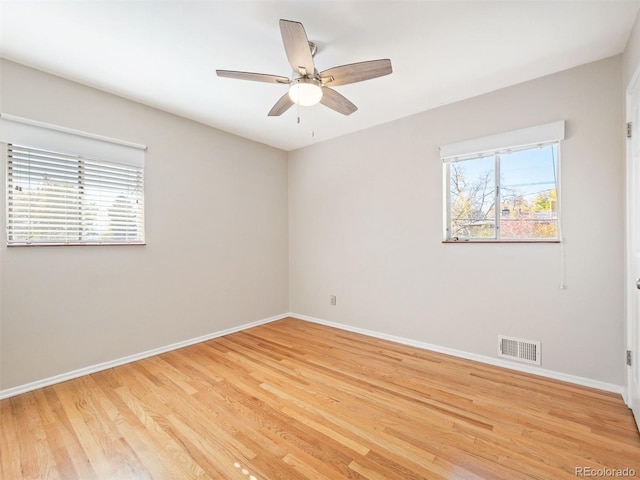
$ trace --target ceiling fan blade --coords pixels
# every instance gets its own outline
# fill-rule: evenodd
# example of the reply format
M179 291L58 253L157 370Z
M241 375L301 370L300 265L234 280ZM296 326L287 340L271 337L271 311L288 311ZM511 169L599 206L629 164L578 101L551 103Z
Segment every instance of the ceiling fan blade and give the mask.
M381 59L350 64L331 68L320 73L323 84L332 86L339 86L363 81L387 75L392 73L391 61L388 59Z
M286 77L279 76L266 74L246 72L231 71L225 70L216 70L216 72L219 77L223 77L244 80L269 83L285 84L289 84L290 80Z
M272 108L268 114L268 116L280 116L290 108L295 103L290 99L288 91L280 98Z
M349 115L357 111L358 107L356 106L345 97L329 87L323 87L323 95L320 103L336 111L345 115Z
M302 75L309 75L313 76L315 73L315 68L308 39L302 23L298 22L281 19L279 23L282 37L287 57L290 64L294 71L298 72Z

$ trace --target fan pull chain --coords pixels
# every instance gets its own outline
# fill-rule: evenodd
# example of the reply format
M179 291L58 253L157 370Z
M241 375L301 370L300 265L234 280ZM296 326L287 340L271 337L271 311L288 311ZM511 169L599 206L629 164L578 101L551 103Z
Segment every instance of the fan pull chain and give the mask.
M298 124L302 123L300 121L300 105L301 104L297 103L297 122Z
M311 137L313 138L315 135L314 127L315 111L315 106L312 106L311 109L312 116L311 119Z

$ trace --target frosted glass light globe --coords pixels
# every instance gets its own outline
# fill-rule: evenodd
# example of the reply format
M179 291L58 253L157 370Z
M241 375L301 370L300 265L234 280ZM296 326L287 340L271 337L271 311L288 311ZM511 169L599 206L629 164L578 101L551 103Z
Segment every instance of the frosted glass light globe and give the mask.
M296 104L303 106L311 106L320 102L323 95L322 88L318 80L307 78L299 78L292 81L289 91L289 98Z

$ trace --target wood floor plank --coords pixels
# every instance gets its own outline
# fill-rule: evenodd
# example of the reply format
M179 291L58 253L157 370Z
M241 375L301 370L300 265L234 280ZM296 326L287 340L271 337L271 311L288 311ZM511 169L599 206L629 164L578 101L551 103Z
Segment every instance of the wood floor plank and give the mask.
M576 468L608 469L633 469L640 477L640 437L632 416L619 395L479 363L293 319L285 319L0 401L0 477L12 480L43 478L80 479L247 479L251 480L338 479L563 479L576 478Z
M1 478L22 478L23 474L22 466L21 445L21 436L19 433L23 428L20 419L20 412L15 409L20 399L8 399L0 402L1 427L0 432L0 468ZM34 454L30 451L28 457L30 457Z

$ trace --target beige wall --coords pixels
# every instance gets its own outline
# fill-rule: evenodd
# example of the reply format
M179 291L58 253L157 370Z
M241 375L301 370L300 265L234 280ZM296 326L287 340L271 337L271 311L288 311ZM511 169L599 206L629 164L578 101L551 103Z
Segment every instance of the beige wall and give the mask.
M147 246L8 248L0 241L0 361L0 390L277 315L288 310L287 227L287 158L286 153L124 99L9 62L2 61L0 99L3 112L147 145L145 180ZM0 180L0 212L5 213L5 182Z
M541 341L542 368L619 385L624 384L623 341L623 213L622 58L617 56L420 114L303 149L289 154L289 220L290 308L295 313L495 358L498 333ZM567 290L560 290L561 246L556 244L442 244L442 169L438 149L440 145L559 120L566 120L567 137L562 146L562 206ZM337 307L330 306L329 295L337 295Z

